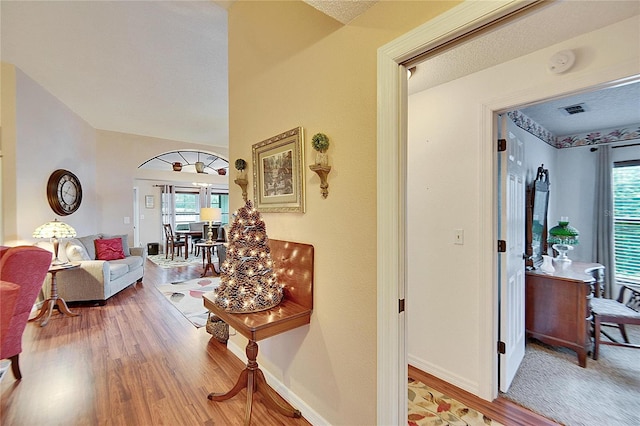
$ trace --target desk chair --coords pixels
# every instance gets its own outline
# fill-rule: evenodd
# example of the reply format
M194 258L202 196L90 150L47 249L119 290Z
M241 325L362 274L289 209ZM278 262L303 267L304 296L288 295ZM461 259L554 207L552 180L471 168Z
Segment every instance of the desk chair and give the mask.
M593 317L594 341L593 359L597 361L599 354L599 345L606 345L621 346L640 349L640 344L631 343L628 338L625 327L626 324L631 324L640 325L640 288L635 288L631 286L623 285L620 290L617 300L594 297L591 301L591 309ZM611 324L619 329L624 342L620 342L613 338L601 328L604 323ZM603 334L612 341L601 341L601 334Z
M174 260L174 255L177 248L178 256L182 256L181 255L182 246L185 250L185 261L188 256L188 249L187 245L186 240L181 240L179 236L178 237L174 236L171 224L164 224L163 226L165 234L166 242L165 246L166 248L165 258L168 258L169 251L171 251L171 260Z

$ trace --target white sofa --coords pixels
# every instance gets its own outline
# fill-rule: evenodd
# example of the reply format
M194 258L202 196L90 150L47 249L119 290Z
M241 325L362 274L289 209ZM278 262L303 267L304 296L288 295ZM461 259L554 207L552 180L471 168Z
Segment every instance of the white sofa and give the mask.
M128 247L127 235L113 235L97 234L60 241L58 256L60 260L80 263L80 267L68 270L60 271L56 275L58 295L67 302L84 301L96 301L103 302L128 286L141 281L144 273L144 264L146 260L146 249L142 247ZM116 260L96 260L96 252L94 241L100 238L109 239L118 237L122 238L125 258ZM48 274L43 289L46 298L50 297L50 274ZM51 243L37 243L38 246L52 250Z

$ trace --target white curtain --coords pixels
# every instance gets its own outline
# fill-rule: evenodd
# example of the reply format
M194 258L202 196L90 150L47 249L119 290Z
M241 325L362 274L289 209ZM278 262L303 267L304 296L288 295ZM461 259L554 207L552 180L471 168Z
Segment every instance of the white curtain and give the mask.
M201 208L205 208L210 207L211 203L211 188L207 187L201 187L199 195L200 207Z
M162 204L162 224L171 224L172 229L175 229L175 188L171 185L163 185L161 190ZM162 230L162 235L164 235L164 230Z
M612 172L612 164L610 158L611 146L602 146L598 148L598 157L596 169L595 220L595 224L593 245L594 261L599 263L605 266L605 276L604 297L610 298L615 297L615 251L614 242Z

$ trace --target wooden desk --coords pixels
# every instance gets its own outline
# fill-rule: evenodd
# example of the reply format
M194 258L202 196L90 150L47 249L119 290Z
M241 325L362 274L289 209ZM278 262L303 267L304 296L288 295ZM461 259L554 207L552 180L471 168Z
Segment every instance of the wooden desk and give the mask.
M539 270L527 271L525 285L526 302L525 307L525 324L528 337L532 337L551 345L562 346L576 351L580 367L586 367L586 358L590 343L589 331L590 315L590 300L592 296L593 286L597 281L599 288L605 266L595 263L574 262L562 264L554 261L555 272L551 274L546 274Z
M253 398L253 394L259 392L263 393L263 400L267 407L289 417L300 418L301 413L280 397L268 384L257 362L258 346L257 341L309 324L313 307L313 246L304 244L275 240L269 240L271 254L280 282L284 284L285 297L279 305L271 309L255 313L229 313L213 303L209 294L203 296L205 307L226 322L249 340L246 348L247 364L232 389L225 393L209 393L208 399L214 401L223 401L231 398L246 388L247 394L247 402L245 410L245 425L250 425Z
M51 296L44 303L40 311L37 316L28 321L35 321L42 318L41 327L46 326L52 314L54 306L58 306L60 312L68 316L79 316L80 314L70 311L65 301L58 296L57 287L57 280L56 276L57 272L64 270L73 269L79 267L80 263L65 263L67 264L56 265L52 265L48 271L51 275Z

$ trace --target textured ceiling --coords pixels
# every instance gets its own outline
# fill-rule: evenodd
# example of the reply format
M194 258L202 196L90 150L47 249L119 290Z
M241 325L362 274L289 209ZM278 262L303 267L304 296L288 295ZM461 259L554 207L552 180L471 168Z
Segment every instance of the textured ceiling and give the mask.
M599 130L614 128L621 128L633 124L640 125L640 83L629 84L549 101L544 103L520 109L520 111L558 137ZM570 115L563 108L577 104L583 105L584 112Z
M373 1L363 0L340 0L336 1L330 0L305 0L303 1L329 16L344 24L348 23L371 7L377 0Z
M557 2L510 24L440 54L418 64L408 84L409 93L413 94L493 66L554 44L561 40L568 39L640 14L640 1L569 1ZM520 110L557 136L580 133L600 129L600 124L608 128L640 122L640 110L637 85L617 88L595 94L584 94ZM559 115L558 107L582 102L582 98L589 101L591 112L570 117ZM546 70L547 63L541 63L540 67ZM578 53L576 61L582 60ZM633 92L625 93L634 87Z

